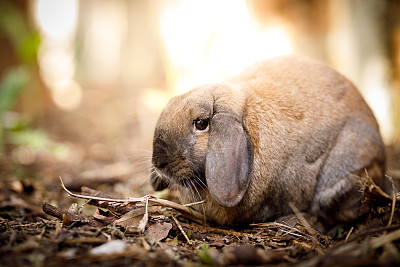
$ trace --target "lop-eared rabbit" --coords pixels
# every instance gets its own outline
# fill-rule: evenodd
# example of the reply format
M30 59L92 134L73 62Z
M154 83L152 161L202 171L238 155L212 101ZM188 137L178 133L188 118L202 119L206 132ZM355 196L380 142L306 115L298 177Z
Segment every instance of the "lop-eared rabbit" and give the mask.
M361 197L360 189L366 173L382 184L384 172L384 147L374 115L354 85L336 71L320 62L296 56L284 56L260 62L245 70L239 75L220 83L202 85L184 94L171 99L159 117L154 134L152 162L153 170L150 179L154 189L159 190L176 183L184 202L205 200L205 204L194 206L213 221L223 225L240 224L269 221L293 212L290 203L299 209L317 216L327 225L356 219Z

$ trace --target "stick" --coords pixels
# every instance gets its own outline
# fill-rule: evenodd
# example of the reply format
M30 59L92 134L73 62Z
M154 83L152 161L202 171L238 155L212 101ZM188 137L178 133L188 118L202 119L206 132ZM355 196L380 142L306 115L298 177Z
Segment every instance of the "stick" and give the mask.
M289 202L289 205L291 209L292 209L295 214L303 224L310 234L314 233L316 232L307 221L303 215L297 207L291 202Z
M393 192L392 201L391 213L389 221L387 227L391 226L394 214L396 201L396 197L395 186L393 180L393 178L389 176L386 175L387 179L388 178L391 183Z
M180 212L185 216L199 223L204 223L205 217L205 215L190 208L181 205L177 203L162 199L153 198L148 200L150 201L161 206L168 207L172 208Z
M76 215L69 212L56 207L50 204L45 202L42 207L44 212L63 221L64 217L70 222L79 222L93 226L97 227L102 225L99 222L93 219L82 216Z
M351 228L347 235L346 236L345 241L346 243L351 234L354 228L355 227L351 227Z
M101 201L90 199L90 204L93 205L110 210L110 211L118 216L122 215L120 214L125 214L131 210L131 208L127 206L119 205L113 205L113 202ZM111 199L112 197L99 191L93 189L85 186L84 185L81 189L81 194L85 196L87 193L87 196L101 197L105 198L109 198Z
M297 207L291 202L289 202L289 205L295 214L303 224L306 229L312 238L311 241L316 245L319 247L315 246L315 250L320 254L324 254L324 253L320 247L323 247L319 241L313 236L311 235L316 233L316 230L313 228L311 226L307 221L303 215Z
M178 220L175 218L176 217L172 215L172 217L175 223L178 227L184 236L187 241L189 245L192 245L192 243L190 239L189 239L187 235L184 231Z
M115 202L124 203L132 203L141 202L145 201L145 197L139 198L134 198L118 199L106 198L102 197L86 196L73 193L66 188L61 177L59 177L61 182L62 187L69 195L77 198L94 200L101 201Z
M206 202L205 200L201 200L201 201L194 202L182 205L185 207L190 207L196 205L202 204Z

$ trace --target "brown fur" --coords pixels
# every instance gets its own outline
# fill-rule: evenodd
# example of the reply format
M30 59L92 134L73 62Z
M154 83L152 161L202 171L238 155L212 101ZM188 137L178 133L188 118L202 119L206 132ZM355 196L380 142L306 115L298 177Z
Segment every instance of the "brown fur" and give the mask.
M217 223L226 224L261 222L291 213L290 201L301 211L308 211L331 223L355 219L360 198L360 176L365 173L364 169L370 169L375 178L382 178L384 171L384 148L377 123L373 114L355 87L346 79L328 66L312 60L294 56L287 56L264 61L249 68L239 75L220 84L204 85L171 100L162 113L156 125L153 148L153 163L155 171L152 176L153 186L180 183L181 193L186 202L204 198L207 202L197 208ZM210 118L210 132L199 133L193 130L193 120ZM228 154L240 151L237 165ZM219 176L210 178L216 168L224 168ZM230 127L238 121L242 125L233 132ZM236 177L236 172L228 173L234 167L242 173ZM208 183L207 187L201 186L197 178ZM229 121L228 125L218 128L216 121L220 124ZM251 147L245 146L248 138L251 142ZM221 158L228 166L217 162ZM237 150L231 153L232 147L237 146ZM226 171L230 176L224 178Z

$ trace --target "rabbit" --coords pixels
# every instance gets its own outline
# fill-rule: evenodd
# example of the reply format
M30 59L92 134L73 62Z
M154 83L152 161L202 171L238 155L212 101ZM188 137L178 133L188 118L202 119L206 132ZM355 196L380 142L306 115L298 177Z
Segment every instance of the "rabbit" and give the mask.
M385 160L384 146L374 114L353 84L333 69L321 62L301 56L289 55L266 60L247 68L239 75L219 83L202 85L170 100L159 117L154 132L151 183L155 190L161 190L174 184L179 190L183 201L205 200L204 204L193 206L213 221L221 225L245 224L270 221L292 213L291 203L301 211L312 213L328 225L356 219L361 199L361 186L366 173L379 183L384 184Z

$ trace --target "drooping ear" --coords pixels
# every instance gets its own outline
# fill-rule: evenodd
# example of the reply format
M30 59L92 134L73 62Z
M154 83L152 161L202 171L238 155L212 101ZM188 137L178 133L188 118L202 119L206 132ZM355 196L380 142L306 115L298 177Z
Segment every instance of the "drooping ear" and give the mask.
M222 206L227 207L231 207L237 205L241 200L248 187L253 163L253 150L251 142L248 136L243 128L242 123L236 116L228 113L217 113L212 119L209 135L208 146L206 158L205 171L206 180L208 188L213 199Z

